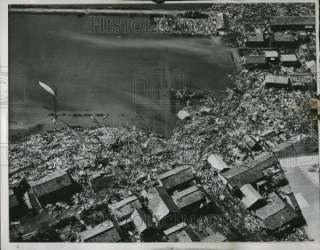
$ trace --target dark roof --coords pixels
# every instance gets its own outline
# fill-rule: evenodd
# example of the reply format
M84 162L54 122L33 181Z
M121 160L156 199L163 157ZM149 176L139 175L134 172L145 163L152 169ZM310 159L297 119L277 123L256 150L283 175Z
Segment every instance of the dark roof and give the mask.
M236 167L231 168L231 169L224 172L222 174L227 180L229 184L233 187L235 187L239 188L244 185L246 184L250 184L257 181L262 178L263 178L264 175L262 171L263 170L277 163L279 163L278 162L277 158L272 155L268 153L263 153L254 159L246 162L243 165Z
M199 202L203 200L205 200L205 196L203 192L196 186L191 186L191 187L176 193L172 196L173 199L177 205L179 209L182 209L191 205L197 202Z
M250 56L246 56L245 59L245 63L248 64L264 64L266 63L265 56L261 55L248 55Z
M107 242L117 242L121 240L121 238L117 230L114 226L112 222L113 221L108 220L94 227L80 233L81 240L84 241L88 241L102 234L106 233L104 241Z
M276 75L268 74L265 77L265 81L264 79L265 84L274 84L286 86L289 84L289 78L286 76L280 76Z
M12 189L9 189L9 207L11 208L19 206L18 200L17 199Z
M271 19L270 24L273 26L284 25L315 25L315 16L276 16Z
M61 170L58 170L38 180L29 182L35 194L39 197L40 197L53 192L61 189L68 186L72 185L72 182L69 176L65 171Z
M179 185L192 180L195 178L194 172L191 166L181 166L166 172L158 176L158 178L162 184L166 189L171 189Z
M297 217L297 216L293 209L284 202L281 199L277 194L273 193L272 192L269 196L269 200L268 204L260 208L255 211L257 217L259 217L264 223L267 229L274 230L284 225L292 220Z

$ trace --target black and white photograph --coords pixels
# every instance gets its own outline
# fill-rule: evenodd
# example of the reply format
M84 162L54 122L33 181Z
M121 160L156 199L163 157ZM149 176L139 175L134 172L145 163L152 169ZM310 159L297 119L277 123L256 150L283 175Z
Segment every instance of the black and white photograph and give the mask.
M319 61L319 5L317 1L197 1L134 0L126 1L84 2L80 4L54 4L43 1L8 4L8 61L7 74L1 72L1 80L6 79L7 104L1 107L1 113L6 107L7 121L7 145L1 139L1 151L6 147L7 160L5 185L0 186L8 191L1 194L1 205L8 213L0 219L11 243L98 243L190 243L194 242L211 244L233 242L320 242L319 169L318 126L320 101L317 91L317 68Z

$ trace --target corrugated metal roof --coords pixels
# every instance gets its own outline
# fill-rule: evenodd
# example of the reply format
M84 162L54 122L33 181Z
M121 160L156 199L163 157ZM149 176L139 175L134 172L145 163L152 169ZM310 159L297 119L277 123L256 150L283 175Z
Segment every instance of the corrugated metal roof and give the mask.
M245 59L245 63L248 64L264 64L266 63L265 58L265 56L261 55L248 55L250 56L246 56Z
M163 231L166 236L168 236L178 231L183 230L186 226L187 228L187 224L184 222L182 222L168 229Z
M273 193L272 192L269 196L269 203L266 205L256 210L255 213L260 219L262 219L266 227L271 230L274 230L289 222L297 216L293 209L281 200L281 199L277 194Z
M193 186L179 192L175 193L172 197L180 210L191 205L195 203L200 201L205 200L205 196L203 192L196 186Z
M29 182L29 183L37 197L40 197L53 192L61 189L68 186L73 185L69 176L65 171L61 170L58 170L38 180Z
M270 58L275 58L279 56L279 53L276 51L264 51L265 55L265 57Z
M158 178L161 182L163 186L167 189L171 189L179 185L192 180L195 178L194 172L191 166L182 166L169 171L164 173L164 174L159 175Z
M289 78L286 76L280 76L276 75L268 74L265 76L265 82L266 84L271 83L287 85L289 84Z
M276 16L271 19L270 23L272 26L283 25L315 25L315 16Z
M294 62L298 60L296 55L294 54L285 54L280 56L280 61L283 62Z
M116 242L121 240L120 236L112 221L108 220L94 227L82 232L79 234L81 238L83 241L87 241L103 233L108 232L110 233L106 236L105 242Z

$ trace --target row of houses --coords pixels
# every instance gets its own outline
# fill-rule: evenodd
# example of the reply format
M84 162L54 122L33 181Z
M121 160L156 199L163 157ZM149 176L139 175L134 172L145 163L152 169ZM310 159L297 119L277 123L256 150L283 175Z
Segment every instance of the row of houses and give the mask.
M271 65L274 65L279 64L285 67L299 67L300 63L296 55L294 54L285 54L279 55L278 51L264 51L263 54L259 55L248 55L244 57L244 63L246 67L252 67L264 69L270 68Z
M176 242L177 241L185 242L194 241L202 241L201 237L188 225L183 220L184 215L196 214L200 210L209 206L212 202L201 186L197 183L195 172L191 166L180 166L157 176L157 181L158 185L148 190L143 190L139 197L133 195L122 200L108 205L109 210L111 215L111 219L85 231L80 233L81 240L85 242L102 241L120 241L120 239L127 231L134 231L142 241L159 241L159 240ZM227 240L219 232L220 238L213 232L212 240ZM206 237L206 242L211 239Z
M315 89L316 87L316 82L311 74L307 73L302 73L297 72L287 75L282 75L266 74L264 79L263 84L266 87L284 88L291 89Z
M273 231L284 227L300 217L300 210L294 195L288 184L280 167L277 157L270 153L264 153L251 160L246 161L240 166L229 168L218 155L212 155L210 161L212 166L218 173L219 178L230 190L233 194L241 199L241 201L246 208L252 211L254 215L262 221L266 229Z

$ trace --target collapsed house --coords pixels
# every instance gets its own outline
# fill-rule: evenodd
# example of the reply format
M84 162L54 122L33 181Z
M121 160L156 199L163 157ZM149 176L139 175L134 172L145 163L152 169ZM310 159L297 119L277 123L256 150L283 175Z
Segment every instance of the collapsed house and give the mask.
M110 173L100 172L96 172L91 176L90 181L92 187L95 192L97 192L106 188L112 184L115 174L111 172Z
M293 34L289 33L279 32L275 32L272 39L271 40L271 45L274 47L279 47L283 46L288 47L293 47L297 46L298 42L297 38Z

